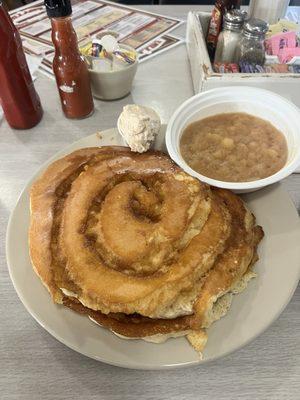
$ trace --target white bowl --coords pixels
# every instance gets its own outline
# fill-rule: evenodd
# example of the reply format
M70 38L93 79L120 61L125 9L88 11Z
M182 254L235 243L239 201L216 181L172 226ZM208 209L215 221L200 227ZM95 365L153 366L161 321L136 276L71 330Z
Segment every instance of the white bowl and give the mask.
M188 173L202 181L214 186L233 190L237 192L248 192L253 191L281 180L291 174L300 164L300 111L293 103L278 95L270 91L258 88L241 86L212 89L196 95L184 102L173 114L167 126L166 137L166 144L170 157L182 168ZM198 173L188 166L181 155L179 146L181 136L185 127L192 122L217 114L232 112L244 112L261 118L268 121L283 133L286 138L288 147L288 158L285 166L273 175L263 179L249 182L228 182L212 179Z

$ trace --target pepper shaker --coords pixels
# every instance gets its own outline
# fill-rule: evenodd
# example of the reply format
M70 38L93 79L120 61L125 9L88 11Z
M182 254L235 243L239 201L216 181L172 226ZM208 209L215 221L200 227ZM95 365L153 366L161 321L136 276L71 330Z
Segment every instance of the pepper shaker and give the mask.
M242 38L237 48L237 52L236 57L238 62L239 62L257 65L263 65L265 61L265 54L264 41L266 33L269 27L268 23L260 19L253 18L245 22L242 35Z

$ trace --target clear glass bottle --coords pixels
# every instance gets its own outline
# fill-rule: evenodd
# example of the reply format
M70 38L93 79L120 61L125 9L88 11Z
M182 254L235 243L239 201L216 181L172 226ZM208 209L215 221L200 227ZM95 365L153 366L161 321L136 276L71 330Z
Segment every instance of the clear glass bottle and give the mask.
M214 62L229 63L236 63L236 50L237 46L240 41L241 37L243 23L247 16L247 11L235 9L228 12L224 15L223 29L218 38L217 46L215 56Z
M259 19L253 18L244 24L242 38L237 48L236 58L238 62L243 63L258 65L263 65L265 61L265 52L264 43L265 35L268 30L269 26L265 21Z

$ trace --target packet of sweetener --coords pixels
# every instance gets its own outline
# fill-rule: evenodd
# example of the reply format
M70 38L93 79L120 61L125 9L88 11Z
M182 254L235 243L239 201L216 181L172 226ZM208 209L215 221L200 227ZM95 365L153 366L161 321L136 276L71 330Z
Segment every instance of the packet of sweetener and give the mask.
M282 19L278 21L278 23L270 25L269 27L269 31L267 32L266 37L269 38L279 33L292 31L296 32L300 30L300 28L299 24L296 23L288 20Z
M280 63L288 63L292 58L296 56L300 56L300 49L299 47L295 47L293 48L283 48L278 55L278 56Z
M286 64L274 64L270 65L265 65L264 68L266 73L288 73L289 71L289 66Z
M265 71L263 66L251 63L244 62L240 62L239 65L241 74L242 73L264 73Z
M267 41L269 42L271 47L272 55L279 55L282 50L286 48L295 48L296 46L296 33L294 32L284 32L286 33L281 33L273 36Z
M213 66L215 72L218 73L224 74L225 73L237 73L239 72L239 68L237 64L231 63L227 63L215 62Z
M288 68L290 72L295 73L300 73L300 65L289 65Z

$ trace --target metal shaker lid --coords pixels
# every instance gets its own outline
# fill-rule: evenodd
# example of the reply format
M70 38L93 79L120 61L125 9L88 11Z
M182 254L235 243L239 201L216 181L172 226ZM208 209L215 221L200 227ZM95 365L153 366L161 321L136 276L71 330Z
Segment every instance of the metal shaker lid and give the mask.
M240 30L242 27L244 22L247 18L247 12L244 10L237 9L233 9L225 13L224 18L224 28L230 30Z
M265 35L269 28L269 24L266 22L260 19L254 18L252 18L247 21L246 21L244 25L243 32L245 36L252 37L261 37Z

